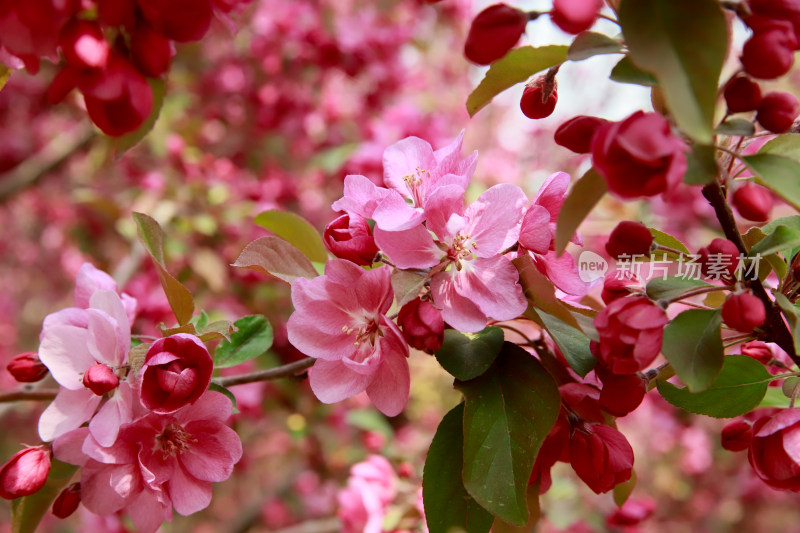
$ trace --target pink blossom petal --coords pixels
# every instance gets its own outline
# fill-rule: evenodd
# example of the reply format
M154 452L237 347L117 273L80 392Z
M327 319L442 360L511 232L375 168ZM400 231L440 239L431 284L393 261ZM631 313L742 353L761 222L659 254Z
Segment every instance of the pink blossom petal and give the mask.
M375 210L372 217L375 221L376 226L387 231L397 231L409 229L421 224L425 219L425 213L420 209L416 209L407 203L400 194L393 190L381 202Z
M368 312L377 312L384 314L390 309L394 296L391 285L391 268L387 266L382 266L365 272L357 286L355 287L358 304L362 309Z
M115 320L104 312L99 310L91 308L87 310L89 314L89 325L88 329L89 335L88 349L95 361L105 363L110 366L114 367L118 366L122 363L118 335L118 328Z
M464 212L464 198L465 190L455 185L448 185L438 189L428 197L425 206L425 210L427 221L427 227L442 241L450 241L455 234L461 228L449 227L448 224L454 215L462 215Z
M408 175L417 176L418 171L433 171L437 165L431 145L427 142L417 137L407 137L388 147L383 153L384 183L389 187L396 190L406 197L411 198L411 194L403 178Z
M130 385L126 382L122 382L114 392L110 399L104 404L92 419L89 425L90 432L96 441L102 446L107 447L113 445L118 436L120 425L133 421L133 412L134 396Z
M224 422L231 416L233 408L231 401L223 394L215 391L207 391L193 404L182 409L176 413L174 415L179 422L188 422L194 420L215 421Z
M325 266L325 275L328 281L337 284L347 286L357 284L366 271L365 269L349 261L341 259L334 259L327 262Z
M43 321L41 339L47 331L53 327L65 325L79 327L84 329L88 327L88 313L86 309L72 308L66 308L47 315Z
M171 521L172 515L172 508L169 502L161 503L153 490L143 490L132 500L128 506L129 514L132 522L138 533L155 533L164 521Z
M570 175L564 172L556 172L548 177L545 181L535 197L533 203L541 206L548 210L551 216L552 221L556 221L564 201L570 182Z
M64 434L79 427L91 417L100 402L101 398L90 391L86 389L73 390L61 388L55 399L45 410L39 418L38 428L39 434L43 441L51 441Z
M195 478L204 481L219 482L228 479L232 472L234 464L241 458L242 452L241 442L235 431L219 422L198 421L187 425L185 429L199 441L180 456L180 461L188 473ZM204 430L204 426L212 426Z
M410 379L408 363L405 357L396 353L384 354L381 366L375 374L373 380L367 388L366 391L370 399L377 409L387 416L395 416L402 412L406 405L409 397Z
M556 287L568 294L578 296L583 296L588 292L590 285L580 279L578 271L573 257L569 253L565 253L558 257L554 251L548 251L548 253L542 256L534 256L534 260L536 267L552 281Z
M335 403L354 396L364 391L372 380L372 376L360 374L349 369L342 362L318 359L309 373L309 379L312 390L317 398L324 403Z
M344 181L344 193L343 197L332 204L332 209L339 211L352 212L360 215L365 218L372 218L375 210L379 203L389 194L389 190L377 187L374 183L364 176L358 175L347 175Z
M527 249L539 254L546 254L549 250L553 237L553 233L550 228L550 213L543 207L534 203L525 214L522 223L519 238L519 243Z
M351 355L355 350L354 342L355 338L341 331L348 323L339 323L339 335L333 335L322 329L315 323L316 315L295 312L289 318L287 325L288 341L303 354L320 359L335 361Z
M511 320L522 314L527 308L528 303L519 284L519 275L517 270L511 262L504 256L496 256L489 258L478 258L472 261L453 277L454 287L457 293L475 303L483 314L496 320Z
M450 173L464 176L467 184L473 175L477 161L478 152L474 151L468 156L462 159L460 156L463 144L464 130L462 130L457 138L449 145L434 152L434 156L437 160L439 174L445 174Z
M105 312L116 321L117 331L117 339L119 350L117 356L118 362L113 366L118 366L126 360L130 345L130 324L125 306L117 293L110 291L101 290L95 292L90 299L90 304L91 308L98 309Z
M458 173L447 173L440 176L434 176L431 181L427 196L429 197L437 190L442 187L449 186L456 186L464 191L468 188L471 174L467 175Z
M74 294L75 306L79 308L89 308L91 295L98 290L104 290L117 292L118 288L116 283L111 276L95 267L90 263L84 263L79 270L76 276Z
M175 510L185 517L205 508L209 505L212 495L212 483L208 481L202 481L194 478L182 468L175 468L173 476L168 483L168 491Z
M79 428L68 432L53 440L53 455L59 460L71 464L79 466L85 465L89 458L82 450L82 446L88 434L88 428L84 427Z
M378 228L375 229L374 235L379 248L387 255L394 265L401 269L410 268L426 268L431 267L439 263L440 259L444 254L436 245L431 235L425 227L418 226L412 229L394 232L386 232Z
M125 497L111 490L112 476L119 477L120 473L130 472L134 465L106 465L90 460L83 469L81 477L81 502L92 512L102 515L112 514L122 509L126 504Z
M89 334L86 329L73 326L62 325L49 327L43 333L39 349L39 358L48 368L56 381L64 387L73 390L83 389L82 375L85 370L96 363L95 359L90 353L87 347L89 342Z
M469 299L462 296L456 292L451 274L447 272L436 276L431 281L431 291L434 304L442 309L442 318L456 330L467 332L476 332L486 328L487 316Z
M523 215L527 199L524 193L518 186L511 184L499 184L488 189L473 203L466 209L465 216L470 222L464 230L477 245L473 251L477 256L486 258L491 257L509 247L517 241L519 236L519 223Z

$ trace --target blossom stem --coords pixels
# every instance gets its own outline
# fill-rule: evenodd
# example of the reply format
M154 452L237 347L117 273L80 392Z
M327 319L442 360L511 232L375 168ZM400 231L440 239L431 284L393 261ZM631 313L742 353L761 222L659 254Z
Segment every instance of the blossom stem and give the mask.
M666 302L667 305L677 302L683 299L707 293L724 290L733 290L735 287L731 285L727 285L723 286L702 287L695 289L690 290L683 294L668 300Z
M316 359L312 358L308 358L277 367L234 376L215 377L212 381L221 386L226 387L263 381L268 381L288 377L293 377L305 370L311 367L315 363Z

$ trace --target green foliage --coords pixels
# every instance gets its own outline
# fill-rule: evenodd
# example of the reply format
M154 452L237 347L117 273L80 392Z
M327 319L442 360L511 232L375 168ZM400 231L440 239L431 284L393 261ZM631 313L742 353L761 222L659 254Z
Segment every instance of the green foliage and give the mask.
M537 310L542 310L569 325L579 329L579 324L566 305L555 296L555 288L550 280L537 269L531 256L527 254L516 258L512 261L519 273L521 286L530 305ZM525 314L536 321L540 318L534 313Z
M697 393L710 387L723 367L724 355L720 331L721 317L719 310L706 310L690 309L679 314L664 329L662 352L673 368L678 376L687 386L689 391Z
M633 63L627 54L614 66L610 74L609 79L616 82L629 84L640 85L648 87L654 87L658 85L658 81L650 74L640 69Z
M278 210L269 210L261 213L255 217L254 222L258 225L268 230L287 241L298 249L312 261L325 263L328 258L327 250L319 233L308 221L296 214L290 212Z
M555 234L555 249L559 255L565 250L571 238L585 218L603 197L607 191L607 181L592 167L572 187L563 204L558 216Z
M319 275L310 260L298 249L286 241L278 237L269 236L257 239L248 244L232 266L251 269L264 274L270 274L290 284L300 277L311 279Z
M531 76L541 71L562 63L567 60L567 46L553 45L541 47L524 46L514 49L501 59L492 63L485 76L476 89L469 95L466 106L469 115L473 116L490 102L496 95L518 83L525 81Z
M460 403L444 416L438 428L429 449L423 472L423 499L427 523L430 533L452 533L455 527L470 533L488 533L492 524L493 516L479 505L469 494L465 488L462 478L463 462L463 427L464 403Z
M394 269L391 275L391 281L392 287L398 307L401 307L418 296L425 283L427 276L423 273L405 270Z
M762 364L746 356L740 355L729 355L724 358L724 364L716 380L712 386L700 392L690 392L688 388L679 388L665 381L659 381L657 385L659 393L670 403L689 412L720 418L730 418L742 415L757 407L765 395L772 377Z
M557 318L542 311L536 311L545 328L559 348L570 366L576 373L583 377L595 366L596 360L590 350L590 340L582 331L567 324Z
M800 161L800 136L794 133L790 133L777 136L762 146L758 153L761 154L773 154L787 157L796 161Z
M78 467L57 460L53 458L47 480L43 488L34 494L13 500L11 504L11 533L34 533L37 529L39 524L60 492L67 486Z
M215 368L223 368L232 367L264 354L271 347L273 340L273 330L266 317L259 315L249 315L241 318L233 323L239 329L230 335L230 341L222 340L216 350L214 364Z
M576 36L569 48L567 55L569 60L574 61L581 61L597 55L621 53L623 49L622 44L617 40L603 34L589 31L584 31Z
M798 177L800 173L800 162L785 156L768 153L759 153L751 156L746 156L742 158L750 170L757 176L760 183L768 188L797 210L800 210L800 181Z
M790 301L786 296L780 293L775 294L775 300L782 312L785 318L793 337L795 350L796 352L800 353L800 311L797 306Z
M227 388L213 382L209 384L208 390L215 391L223 394L231 401L233 409L231 414L237 414L240 412L238 408L237 401L235 395Z
M755 132L755 127L752 122L745 119L737 118L730 118L716 127L715 133L723 135L736 136L752 136Z
M763 256L791 249L800 246L800 230L779 224L774 230L750 249L749 255L752 256L759 254Z
M714 147L709 145L695 144L687 154L687 170L682 181L690 185L705 185L713 182L717 179L718 171Z
M133 212L133 217L137 225L138 235L154 262L158 276L174 315L180 325L187 324L191 319L194 312L194 300L190 291L168 272L164 263L163 250L163 233L161 228L155 220L146 214Z
M490 326L477 333L471 334L449 329L445 331L443 344L441 349L437 351L435 355L441 366L457 379L464 381L470 380L479 376L488 370L500 352L504 342L504 335L501 328Z
M149 78L148 81L153 92L153 107L150 114L138 129L132 132L116 138L111 138L114 153L117 158L121 157L128 150L136 145L152 130L160 115L163 106L166 90L166 83L163 79Z
M554 380L533 356L514 344L505 343L500 355L490 369L478 378L469 381L456 383L456 387L467 397L464 412L464 460L463 481L468 492L480 505L499 518L513 524L522 525L528 519L527 493L528 480L539 448L555 422L560 408L560 396Z
M728 36L726 19L717 0L622 0L618 14L620 23L633 60L639 68L653 73L663 91L667 105L681 130L700 143L711 144L713 139L713 123L719 78L727 52Z
M669 234L655 228L649 228L650 231L654 239L654 243L677 250L685 254L689 254L690 253L687 247L680 240Z
M710 284L698 279L692 278L686 278L678 276L671 276L666 278L654 278L647 283L646 288L646 293L648 297L654 300L668 300L679 296L690 290L702 287L710 287Z

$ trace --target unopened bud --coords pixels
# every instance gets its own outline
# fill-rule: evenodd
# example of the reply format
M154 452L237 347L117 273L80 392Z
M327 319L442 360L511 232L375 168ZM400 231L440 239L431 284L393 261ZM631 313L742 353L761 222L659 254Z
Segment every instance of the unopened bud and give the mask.
M51 508L52 514L61 519L67 518L69 516L74 513L81 501L81 489L79 483L73 483L66 488L58 495Z
M725 324L733 329L745 333L751 333L757 327L761 326L766 319L766 313L764 305L760 299L752 294L746 293L731 294L723 305L721 314Z
M440 311L429 302L418 298L409 302L401 308L398 317L398 323L402 330L404 337L410 346L428 353L433 353L442 347L444 332L444 322Z
M774 133L783 133L789 131L792 127L795 120L800 112L800 104L795 96L787 92L771 92L764 96L757 110L756 119L761 126Z
M524 32L528 21L528 15L522 10L503 4L495 4L481 11L472 22L465 45L464 52L467 59L479 65L487 65L506 55L516 44Z
M525 87L520 102L520 107L522 111L528 118L535 119L544 118L552 114L558 99L557 88L557 84L554 80L548 81L546 76L540 76L528 83Z
M654 238L649 229L643 223L632 221L621 221L611 233L606 244L606 250L611 257L617 258L622 255L649 255Z
M773 204L773 200L769 191L764 187L751 183L747 183L737 188L733 195L732 200L733 205L741 216L748 220L756 222L763 222L767 221Z
M51 455L50 448L46 446L39 446L24 449L16 453L10 460L0 467L0 497L7 499L13 499L34 494L42 488L47 478L51 464Z
M97 363L86 371L84 375L83 382L84 386L92 391L96 395L101 396L117 387L119 383L119 379L110 367L102 363Z
M36 382L42 379L48 374L49 370L40 360L37 353L31 352L26 352L16 356L7 364L7 369L16 381L25 383Z

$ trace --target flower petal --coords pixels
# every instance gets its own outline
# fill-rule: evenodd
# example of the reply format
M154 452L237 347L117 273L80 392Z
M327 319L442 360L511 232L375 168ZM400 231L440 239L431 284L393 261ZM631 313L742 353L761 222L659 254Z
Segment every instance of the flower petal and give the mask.
M309 372L309 379L312 390L317 398L324 403L335 403L354 396L364 391L373 379L372 375L365 375L352 371L341 362L335 361L328 361L319 359Z

